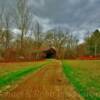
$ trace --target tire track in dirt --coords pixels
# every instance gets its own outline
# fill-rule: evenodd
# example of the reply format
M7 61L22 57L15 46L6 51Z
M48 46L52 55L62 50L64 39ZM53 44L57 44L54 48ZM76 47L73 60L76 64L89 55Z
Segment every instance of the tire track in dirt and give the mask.
M54 60L52 63L45 66L37 72L36 73L31 75L27 80L22 83L17 87L13 90L7 93L3 94L1 99L0 100L82 100L84 99L80 97L80 96L69 83L66 79L62 71L61 62L57 60Z

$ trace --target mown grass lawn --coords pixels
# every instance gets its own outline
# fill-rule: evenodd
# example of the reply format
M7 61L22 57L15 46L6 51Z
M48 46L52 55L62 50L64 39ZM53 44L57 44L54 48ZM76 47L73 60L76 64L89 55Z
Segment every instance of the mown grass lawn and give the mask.
M69 80L71 84L75 87L76 91L80 93L80 95L84 97L87 100L100 100L100 61L98 60L92 61L94 60L90 61L80 61L76 60L74 61L63 61L63 70L66 76Z
M5 74L2 74L0 77L0 91L4 91L7 89L5 87L10 85L14 83L18 80L22 79L22 77L24 77L29 74L37 70L43 66L49 63L51 61L44 61L46 62L41 62L31 63L33 62L26 64L28 63L20 63L25 66L23 67L20 66L20 69L19 67L18 65L17 67L18 63L14 69L13 68L13 67L10 67L13 69L9 70L9 65L8 68L9 71ZM2 68L2 69L4 72L5 73L5 69ZM12 62L12 66L13 66L14 65Z

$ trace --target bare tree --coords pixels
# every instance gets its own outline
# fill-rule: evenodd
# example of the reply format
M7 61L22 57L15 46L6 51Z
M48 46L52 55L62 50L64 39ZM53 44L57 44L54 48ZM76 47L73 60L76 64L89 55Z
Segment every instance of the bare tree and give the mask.
M67 43L67 40L68 36L67 38L68 33L66 32L67 33L63 32L57 28L57 30L53 32L48 32L45 38L45 39L49 46L55 48L57 52L57 57L58 59L63 58L64 58L64 52L65 50L64 49Z
M57 55L58 59L64 58L64 49L67 42L67 33L66 33L59 31L56 33L54 33L54 46L55 46L57 51Z
M36 55L35 53L35 58L36 60L39 59L40 55L39 54L40 47L41 47L43 43L42 36L42 28L39 22L37 21L36 20L35 25L33 29L34 33L33 31L34 39L35 47L33 47L37 49Z
M6 8L4 14L4 18L3 16L4 20L4 33L3 31L5 38L5 47L6 49L9 48L10 44L10 41L12 37L11 30L10 32L11 24L11 16L10 9Z
M30 19L31 15L30 10L27 4L28 2L28 0L16 0L16 14L15 19L17 27L21 32L20 43L21 52L23 49L23 47L24 43L23 45L24 37L28 32L30 27L30 23L31 17Z
M42 44L42 28L39 22L37 20L35 24L34 35L36 43L36 48L39 49Z
M10 29L11 25L11 17L10 8L8 8L10 7L6 8L5 5L2 5L1 9L0 7L0 39L1 41L0 42L2 42L4 47L5 47L5 49L9 48L9 45L11 37Z
M76 56L77 54L78 40L78 36L75 35L74 37L74 35L69 33L69 31L67 32L60 30L60 28L56 28L58 29L53 32L48 32L45 38L46 42L47 43L49 43L47 44L51 46L49 47L54 47L55 48L57 53L57 57L58 59L62 59L66 57L64 56L68 56L71 57L71 55L72 55Z
M3 46L4 39L3 30L3 20L4 8L3 6L0 6L0 60L2 58L2 54L4 50L2 49L4 49Z
M2 44L3 40L3 19L4 11L4 7L2 6L0 6L0 44Z

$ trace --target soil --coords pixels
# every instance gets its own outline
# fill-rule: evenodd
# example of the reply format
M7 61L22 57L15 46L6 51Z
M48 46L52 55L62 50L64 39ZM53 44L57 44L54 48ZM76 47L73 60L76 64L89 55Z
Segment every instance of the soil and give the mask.
M64 75L63 70L62 72L61 62L57 60L56 60L51 63L45 66L41 69L35 73L31 74L26 80L22 82L15 88L8 92L2 94L0 100L83 100L83 98L79 95L68 81Z

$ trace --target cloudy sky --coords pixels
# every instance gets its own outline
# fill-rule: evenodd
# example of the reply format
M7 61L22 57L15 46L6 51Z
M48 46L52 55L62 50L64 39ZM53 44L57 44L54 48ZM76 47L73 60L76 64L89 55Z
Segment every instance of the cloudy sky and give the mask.
M31 7L32 5L33 11L33 12L38 19L46 26L44 27L51 27L55 25L59 24L63 26L65 26L71 29L72 30L82 30L80 31L87 30L94 30L95 28L99 28L100 26L100 0L31 0L30 5Z
M36 16L41 22L44 25L45 29L46 30L53 27L57 25L59 25L68 29L72 32L74 33L78 33L82 35L81 36L88 32L89 30L90 32L100 27L100 0L31 0L30 5L32 6L33 10L33 11Z
M59 25L65 28L70 30L71 32L76 33L81 33L81 34L85 33L89 31L93 31L98 28L100 27L100 0L29 0L29 6L33 7L32 8L32 11L34 15L34 18L40 21L40 22L43 26L45 31L46 30L50 29L52 28L58 25ZM8 1L6 0L0 0L1 1ZM7 0L9 1L11 0Z

